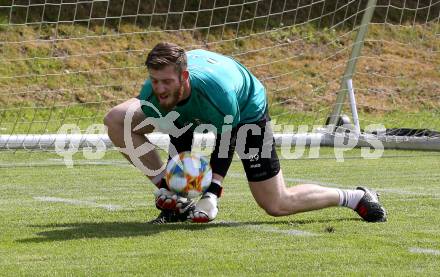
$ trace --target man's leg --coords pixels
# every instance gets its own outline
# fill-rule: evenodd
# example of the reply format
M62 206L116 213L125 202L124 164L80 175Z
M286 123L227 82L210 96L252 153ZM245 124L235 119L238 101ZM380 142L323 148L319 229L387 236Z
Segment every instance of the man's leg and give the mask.
M344 206L354 210L365 220L371 222L383 222L387 220L386 212L379 202L378 197L376 193L365 188L361 187L354 190L343 190L332 188L328 188L311 184L304 184L286 188L281 170L277 175L269 179L262 181L249 182L250 189L258 205L262 208L269 214L273 216L281 216L321 209L336 206Z
M145 115L141 109L140 100L136 98L132 98L112 108L106 115L104 119L104 123L108 129L108 134L110 139L114 145L122 150L126 148L125 138L131 140L135 149L143 145L150 144L153 149L153 147L145 136L145 134L152 133L154 126L148 125L138 130L134 131L135 127L139 125L142 121L146 119ZM148 171L154 172L161 168L163 165L162 161L157 150L151 149L150 151L138 157L144 168L144 170L138 167L156 186L161 179L156 177L155 173L150 175ZM131 126L126 130L124 135L124 123L126 116L131 116ZM133 159L131 156L124 153L123 154L131 163L135 165ZM134 112L128 112L129 110Z
M239 152L249 184L252 193L257 203L261 207L269 214L275 216L280 216L321 209L336 206L343 206L348 207L356 211L361 217L367 221L386 221L386 212L379 203L377 194L365 188L359 188L355 190L343 190L335 188L329 188L312 184L303 184L291 187L287 187L283 177L275 147L275 143L270 125L270 118L267 117L255 123L262 131L253 136L252 132L247 132L246 138L242 139L238 138L244 145L245 152L241 151ZM247 154L251 149L256 150L257 148L258 152L251 155ZM245 128L249 126L244 125Z
M339 194L337 190L333 188L328 188L311 184L303 184L287 188L284 182L284 180L281 169L277 175L269 179L262 181L249 182L249 185L254 198L260 207L264 209L267 213L273 216L280 216L315 210L334 206L338 206L339 200Z
M131 140L134 149L144 151L141 146L147 146L145 152L141 156L137 153L132 153L135 157L123 152L122 153L129 161L139 169L159 188L164 187L162 178L164 173L154 174L150 173L154 171L160 171L163 165L162 161L158 152L144 135L150 133L154 130L154 126L148 125L137 130L137 126L143 122L146 118L141 108L140 100L136 98L132 98L116 106L110 110L104 118L104 122L108 129L108 135L114 145L122 150L126 149L126 139ZM183 215L176 213L174 209L170 210L163 209L160 215L151 223L163 223L181 221L185 219ZM167 196L162 202L162 204L172 202L171 200L178 201L171 196ZM131 117L131 126L125 126L125 119L127 116ZM157 195L156 201L157 206L159 197ZM132 159L138 159L140 164Z

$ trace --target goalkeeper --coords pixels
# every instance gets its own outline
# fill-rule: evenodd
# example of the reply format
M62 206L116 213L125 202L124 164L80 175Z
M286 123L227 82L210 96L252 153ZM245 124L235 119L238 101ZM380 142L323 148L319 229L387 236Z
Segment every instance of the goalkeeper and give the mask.
M189 220L196 222L207 222L216 218L218 211L217 204L222 192L222 183L227 173L235 150L241 159L252 194L258 205L271 216L282 216L336 206L343 206L353 209L366 221L375 222L386 221L386 212L379 202L375 192L363 187L351 190L324 187L312 184L304 184L287 187L282 172L275 148L264 85L248 70L232 58L204 50L193 50L186 53L180 46L170 43L159 43L149 53L145 63L150 76L145 82L138 97L130 99L112 108L105 117L104 122L108 129L108 134L114 145L120 148L127 159L142 170L145 174L158 189L155 193L156 206L162 211L154 223L162 223ZM208 189L196 203L169 192L164 179L163 164L158 153L149 142L145 135L154 131L160 131L170 134L170 155L191 150L194 131L216 131L216 142L210 161L213 173L213 180ZM137 154L126 150L128 145L143 151Z

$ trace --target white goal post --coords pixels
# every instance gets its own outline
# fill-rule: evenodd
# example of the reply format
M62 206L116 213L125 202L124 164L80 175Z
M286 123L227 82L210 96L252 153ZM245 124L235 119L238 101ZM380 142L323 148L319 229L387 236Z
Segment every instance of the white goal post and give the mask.
M0 150L33 149L54 149L56 141L64 139L66 144L73 143L82 147L100 142L107 146L112 145L101 128L90 129L91 125L101 124L103 116L110 107L138 94L147 74L143 64L147 53L158 42L164 40L176 42L187 49L204 48L232 56L248 67L266 86L270 102L271 117L278 128L275 137L279 145L284 140L312 145L318 141L322 145L335 145L335 138L347 137L350 131L358 128L358 146L368 146L368 138L380 139L386 148L440 150L440 72L438 63L440 59L440 0L416 1L373 0L363 1L339 0L335 1L315 0L114 0L56 0L48 1L0 0ZM79 131L69 136L59 131L66 124L78 126ZM352 85L352 97L356 98L355 110L348 100L348 80ZM158 142L164 140L157 133Z

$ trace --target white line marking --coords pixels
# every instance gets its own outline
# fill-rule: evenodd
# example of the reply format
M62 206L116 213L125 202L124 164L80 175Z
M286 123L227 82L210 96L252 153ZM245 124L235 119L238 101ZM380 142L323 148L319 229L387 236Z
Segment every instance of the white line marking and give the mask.
M217 224L223 224L227 225L246 229L256 231L263 232L276 233L289 235L298 236L317 236L318 234L306 231L299 230L293 229L279 229L275 227L271 226L268 226L252 224L243 223L232 221L221 221L214 223Z
M393 194L404 195L423 196L427 196L438 197L439 195L435 193L425 193L409 191L404 190L400 189L386 188L381 188L383 189L378 189L375 191L389 193Z
M322 186L339 188L344 189L353 189L356 187L354 186L350 186L338 184L336 183L324 182L312 180L297 178L293 178L285 177L284 180L288 182L300 183L305 184L313 184ZM382 188L378 189L373 189L380 193L381 192L394 194L401 195L406 195L434 197L438 197L439 195L440 194L434 192L432 193L428 193L409 191L401 189L395 188ZM241 174L235 173L228 173L227 177L228 176L235 178L242 178L246 176Z
M430 249L421 248L417 248L413 247L415 248L409 248L409 252L419 254L427 254L440 255L440 250Z
M318 235L307 231L306 231L291 229L280 229L273 227L269 226L253 225L245 225L244 227L247 229L255 230L263 232L277 233L289 235L300 236L315 236Z
M346 186L334 183L317 181L313 180L304 179L298 178L290 178L288 177L283 179L285 179L285 181L291 182L302 183L313 184L323 186L333 187L342 188L354 188L351 186Z
M108 204L98 204L94 202L90 201L85 201L73 199L69 199L53 197L34 197L35 200L46 202L50 202L63 203L81 206L88 206L92 207L103 208L107 210L112 211L120 210L122 207L118 205Z

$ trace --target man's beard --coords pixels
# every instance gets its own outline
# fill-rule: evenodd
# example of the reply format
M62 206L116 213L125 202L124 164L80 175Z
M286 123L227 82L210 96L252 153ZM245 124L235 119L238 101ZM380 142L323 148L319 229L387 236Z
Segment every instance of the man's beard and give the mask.
M159 106L160 104L161 108L168 112L174 109L179 102L183 93L183 86L181 86L178 88L173 92L169 94L167 100L166 98L166 103L161 103L159 100Z

